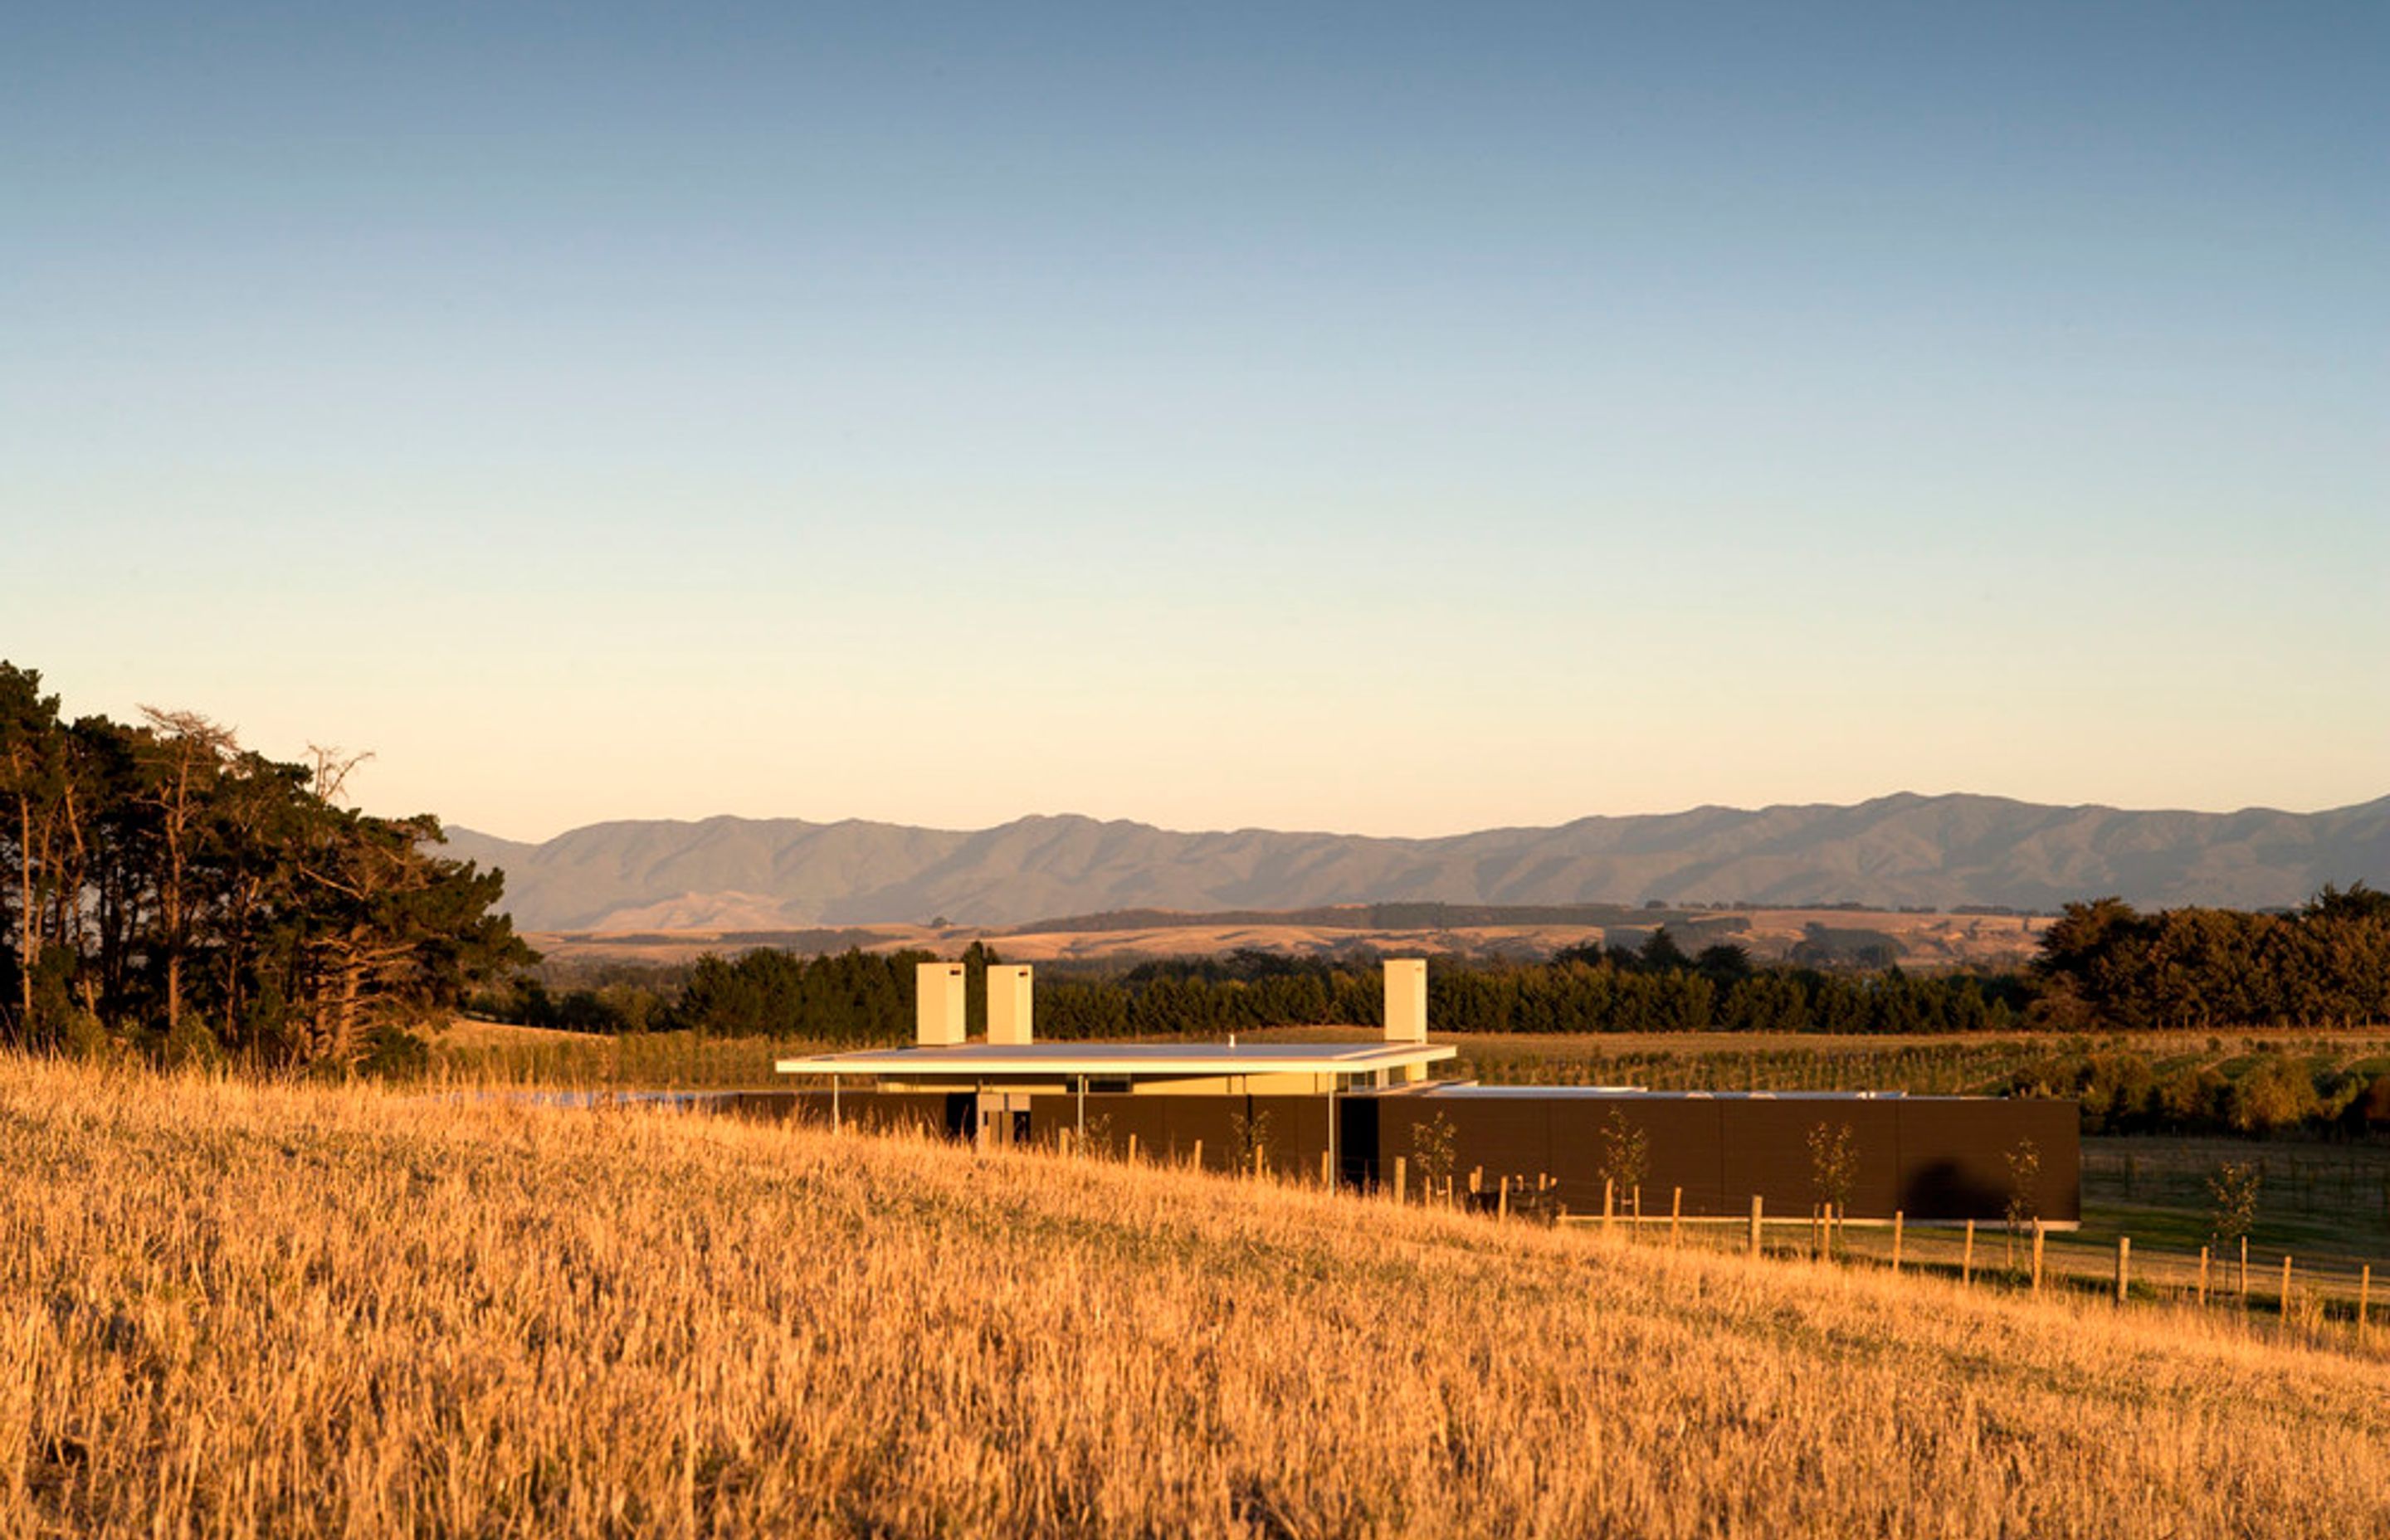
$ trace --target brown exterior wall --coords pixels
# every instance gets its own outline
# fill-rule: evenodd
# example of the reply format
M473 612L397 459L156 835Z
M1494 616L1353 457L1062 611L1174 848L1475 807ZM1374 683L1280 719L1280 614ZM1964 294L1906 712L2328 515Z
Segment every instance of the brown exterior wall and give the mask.
M1465 1189L1471 1170L1482 1167L1489 1189L1506 1175L1533 1187L1545 1174L1556 1181L1558 1200L1577 1215L1600 1213L1613 1118L1646 1142L1640 1200L1645 1214L1666 1213L1678 1188L1687 1217L1747 1216L1754 1194L1771 1215L1805 1215L1820 1201L1809 1137L1815 1129L1849 1127L1854 1159L1846 1211L1854 1219L1889 1219L1896 1210L1916 1221L2003 1218L2011 1188L2008 1154L2030 1139L2040 1164L2033 1200L2039 1217L2055 1223L2079 1220L2078 1110L2068 1101L1973 1098L1846 1098L1398 1095L1378 1097L1375 1181L1389 1182L1394 1156L1407 1157L1417 1184L1419 1126L1440 1115L1452 1127L1457 1183ZM1636 1194L1621 1189L1613 1195L1620 1213L1631 1208Z
M1114 1155L1124 1154L1130 1134L1137 1136L1140 1157L1176 1162L1189 1160L1199 1140L1205 1169L1224 1172L1235 1164L1247 1138L1257 1134L1266 1169L1283 1176L1317 1175L1321 1151L1327 1148L1328 1108L1325 1097L1174 1096L1147 1094L1089 1094L1085 1099L1087 1146ZM1031 1097L1030 1139L1042 1146L1055 1146L1061 1132L1078 1127L1081 1099L1073 1095L1043 1095Z
M1644 1214L1665 1214L1677 1188L1686 1217L1745 1217L1755 1193L1772 1216L1805 1216L1818 1201L1809 1135L1820 1125L1849 1128L1855 1157L1847 1213L1853 1219L1889 1219L1896 1209L1913 1222L2003 1219L2011 1190L2010 1156L2029 1141L2039 1162L2031 1208L2049 1222L2079 1221L2079 1110L2073 1101L1987 1098L1508 1095L1393 1093L1336 1098L1340 1180L1355 1187L1391 1184L1394 1157L1407 1159L1411 1191L1420 1191L1418 1127L1439 1115L1452 1126L1455 1187L1465 1192L1471 1171L1481 1169L1489 1193L1505 1175L1528 1187L1552 1178L1556 1200L1575 1215L1599 1214L1613 1118L1645 1138ZM1187 1161L1199 1139L1206 1170L1232 1170L1249 1128L1260 1127L1266 1167L1279 1176L1316 1180L1330 1139L1328 1097L1092 1093L1084 1099L1089 1146L1120 1155L1134 1133L1143 1159ZM970 1136L972 1094L852 1092L841 1097L841 1114L852 1127ZM825 1090L739 1097L728 1111L828 1123L831 1099ZM1079 1123L1080 1098L1067 1094L1029 1097L1028 1139L1049 1149ZM1622 1189L1615 1200L1623 1214L1635 1196Z
M1902 1202L1913 1213L1949 1211L1951 1217L2001 1218L2012 1187L2009 1158L2023 1141L2030 1141L2039 1168L2029 1197L2031 1216L2056 1223L2080 1220L2079 1109L2075 1102L2048 1099L2014 1099L1901 1103Z

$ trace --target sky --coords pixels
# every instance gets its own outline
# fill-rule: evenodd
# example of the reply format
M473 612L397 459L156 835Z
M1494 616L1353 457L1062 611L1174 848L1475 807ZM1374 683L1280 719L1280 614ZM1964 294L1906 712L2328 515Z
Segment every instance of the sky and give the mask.
M1958 790L2122 806L2328 808L2390 792L2390 7L2364 6L111 6L0 13L0 657L40 670L73 713L199 709L271 754L371 751L350 789L366 806L532 840L600 819L738 815L982 827L1029 813L1417 835L1615 814Z

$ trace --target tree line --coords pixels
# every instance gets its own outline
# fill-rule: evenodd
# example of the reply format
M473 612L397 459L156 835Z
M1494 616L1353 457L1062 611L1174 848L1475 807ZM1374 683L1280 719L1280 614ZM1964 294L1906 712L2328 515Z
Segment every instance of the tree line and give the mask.
M2197 908L2140 914L2115 898L2069 905L2047 931L2032 967L2017 971L1915 974L1897 969L1756 964L1742 946L1725 941L1688 954L1664 926L1634 948L1597 944L1562 950L1543 962L1433 959L1430 1018L1439 1033L1727 1033L1903 1034L2324 1026L2390 1021L2390 896L2358 885L2326 889L2296 912L2261 913ZM603 1032L670 1027L857 1043L903 1041L912 1031L913 967L929 953L795 955L758 949L732 958L706 956L686 970L621 971L598 987L552 991L536 979L520 978L479 995L476 1007L503 1020ZM1377 956L1301 957L1244 950L1223 956L1159 959L1113 969L1076 966L1046 969L1036 991L1039 1031L1059 1039L1208 1034L1282 1025L1380 1024L1383 1001ZM982 1008L977 974L996 954L977 942L965 956L974 1014Z
M264 1069L341 1065L421 1053L410 1028L445 1018L473 983L536 960L498 913L502 877L431 853L442 834L436 817L382 818L341 805L343 778L356 762L316 749L308 764L281 763L240 746L233 730L194 712L144 709L139 723L65 716L37 673L0 661L0 1041L18 1047L97 1053L130 1049L174 1062L230 1058Z
M2021 975L1842 973L1804 967L1760 968L1732 943L1685 955L1663 928L1637 949L1573 948L1544 963L1432 960L1430 1020L1438 1033L1656 1033L1684 1031L1929 1033L2006 1030L2021 1025L2029 984ZM559 990L530 975L502 982L473 996L474 1012L525 1024L608 1033L669 1027L728 1035L777 1035L836 1043L901 1043L913 1033L914 967L930 954L846 952L812 957L760 948L733 957L708 955L684 970L652 970L643 984L623 971L598 984ZM1215 1034L1274 1026L1382 1024L1382 977L1375 956L1326 959L1245 950L1220 956L1151 960L1115 971L1057 968L1041 972L1034 1003L1039 1034L1060 1039ZM974 1029L984 1003L980 975L996 953L977 942L964 955Z
M2069 905L2046 931L2033 969L2038 987L2037 1020L2050 1026L2132 1031L2262 1025L2314 1028L2390 1022L2390 896L2359 882L2344 891L2329 884L2301 908L2284 914L2190 906L2144 915L2116 897Z
M1969 974L1908 975L1895 969L1857 975L1802 967L1760 968L1739 946L1724 943L1688 957L1662 929L1634 953L1616 948L1570 949L1543 963L1430 961L1430 1021L1439 1033L1746 1032L1924 1033L1999 1030L2018 1026L2024 992L2018 979ZM1382 982L1373 959L1353 964L1247 955L1235 957L1146 964L1115 979L1063 980L1038 987L1038 1020L1064 1036L1220 1032L1279 1024L1382 1023Z
M773 1036L845 1046L880 1045L909 1041L915 1033L916 965L936 959L928 951L906 949L882 954L854 949L813 956L757 947L730 957L708 953L683 968L602 966L590 971L566 966L549 970L569 977L594 970L589 982L559 985L529 970L493 980L467 997L466 1010L487 1020L550 1029L605 1033L678 1029L722 1036ZM960 958L967 969L968 1026L975 1032L984 1028L984 970L996 954L974 942ZM1050 985L1041 980L1039 1008Z

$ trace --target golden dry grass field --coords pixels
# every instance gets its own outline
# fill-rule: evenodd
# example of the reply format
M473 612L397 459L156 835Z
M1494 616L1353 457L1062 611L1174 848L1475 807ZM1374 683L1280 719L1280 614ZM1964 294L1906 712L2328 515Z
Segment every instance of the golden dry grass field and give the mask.
M11 1534L891 1534L2380 1535L2390 1522L2390 1367L2380 1355L2305 1347L2233 1318L1988 1292L1875 1272L1684 1251L1190 1174L896 1141L664 1112L557 1110L508 1100L157 1079L0 1058L0 1532Z

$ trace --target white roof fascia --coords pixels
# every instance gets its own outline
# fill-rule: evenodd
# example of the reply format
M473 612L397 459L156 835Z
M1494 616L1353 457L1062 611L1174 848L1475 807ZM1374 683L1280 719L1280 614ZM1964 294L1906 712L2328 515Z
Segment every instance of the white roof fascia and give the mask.
M957 1075L1005 1078L1101 1077L1132 1079L1156 1076L1315 1074L1357 1073L1445 1061L1457 1057L1456 1047L1430 1045L1351 1044L1165 1046L1155 1045L1125 1046L1143 1052L1124 1052L1095 1045L1032 1044L1025 1051L1007 1051L1007 1046L966 1045L957 1049L940 1047L859 1051L776 1061L779 1073L832 1075Z

